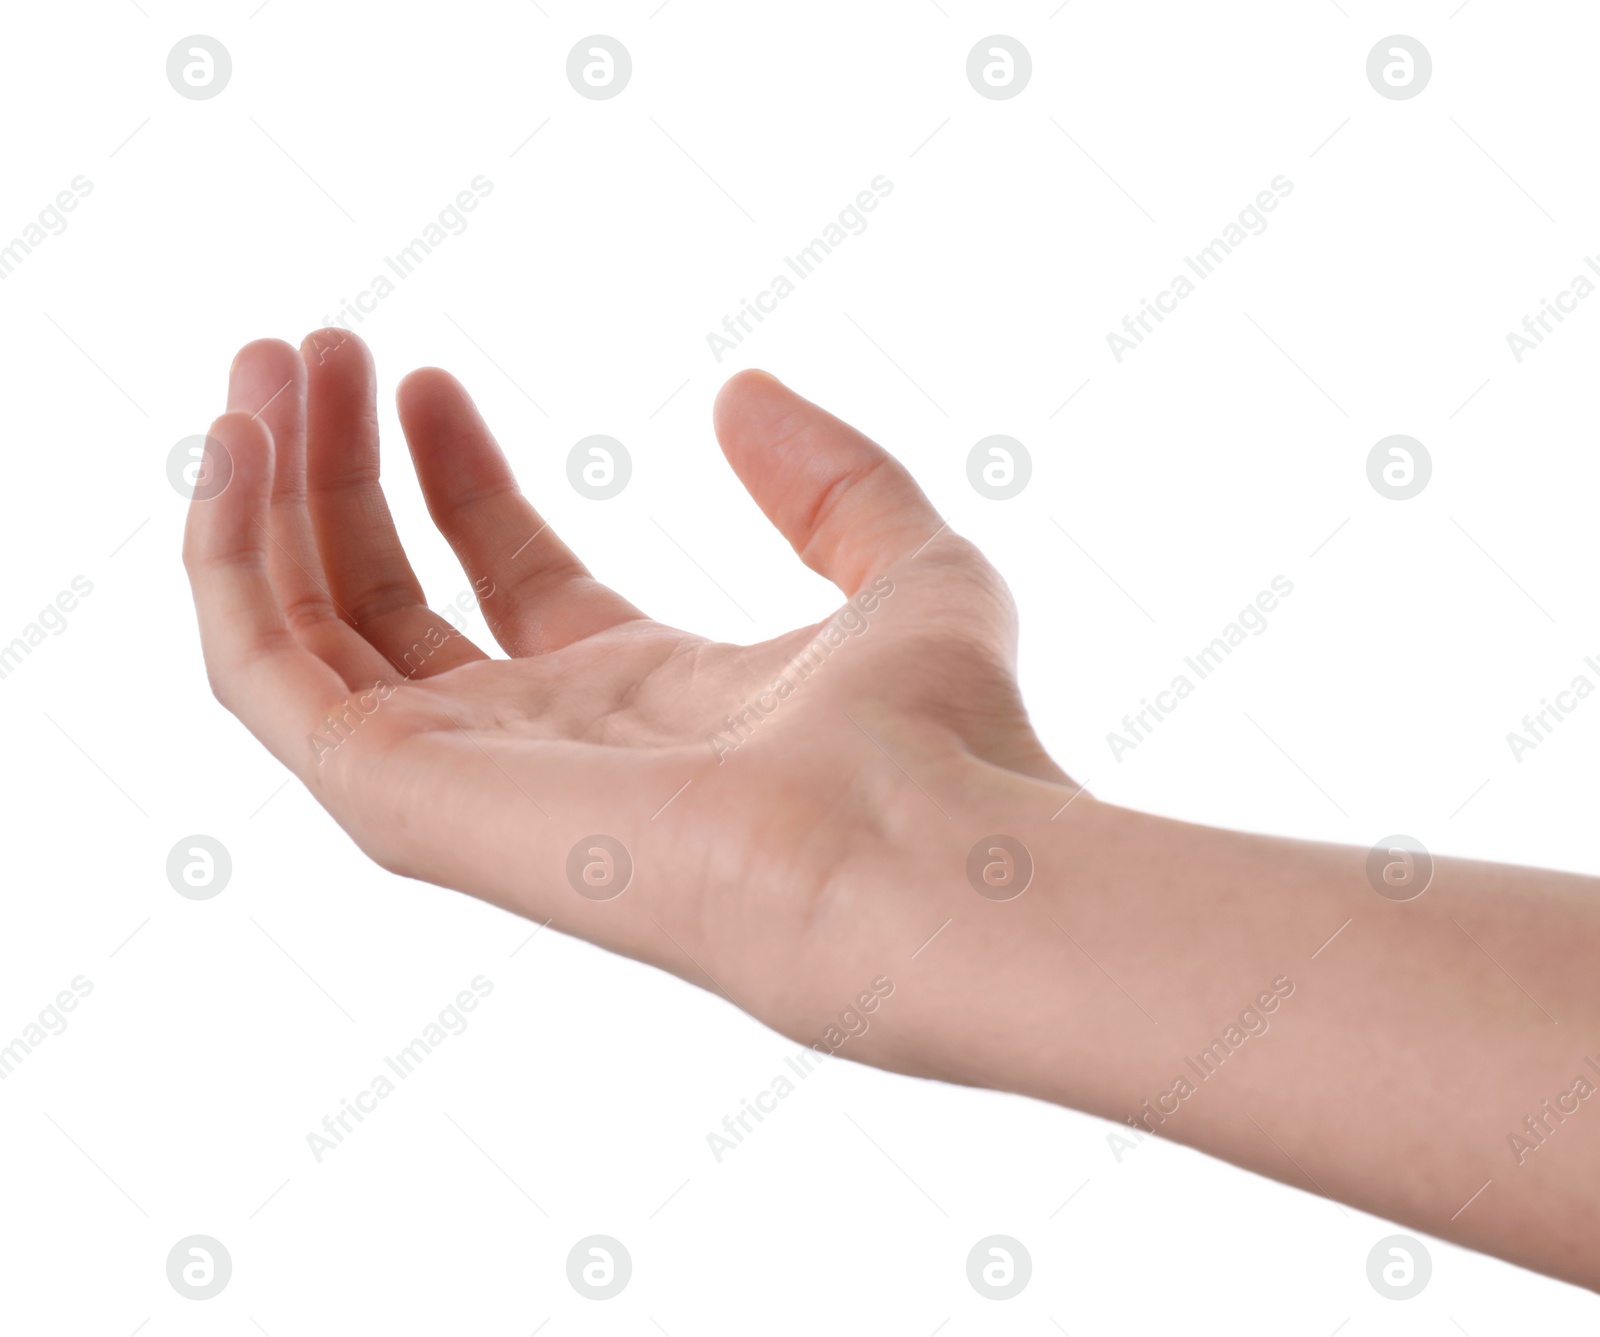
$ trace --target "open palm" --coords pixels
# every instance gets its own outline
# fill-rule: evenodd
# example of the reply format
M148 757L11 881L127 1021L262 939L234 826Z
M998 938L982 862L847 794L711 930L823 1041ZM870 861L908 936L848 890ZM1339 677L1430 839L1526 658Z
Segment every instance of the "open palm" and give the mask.
M926 899L886 872L898 838L949 843L950 892L963 886L962 859L988 818L968 808L975 772L1072 785L1043 751L1027 722L1014 681L1015 617L1004 584L973 547L952 534L903 468L880 447L761 372L740 373L719 394L714 424L726 457L759 505L804 560L848 596L834 618L755 646L721 645L653 621L591 576L519 492L506 461L460 384L441 370L415 371L398 389L400 416L432 517L459 557L506 659L491 658L426 605L381 493L373 359L355 336L328 329L296 349L275 340L249 344L233 363L228 411L211 429L207 468L227 486L191 507L185 552L215 694L291 769L367 853L388 869L468 892L717 989L778 1028L799 1035L883 968L886 943L914 936L930 919Z

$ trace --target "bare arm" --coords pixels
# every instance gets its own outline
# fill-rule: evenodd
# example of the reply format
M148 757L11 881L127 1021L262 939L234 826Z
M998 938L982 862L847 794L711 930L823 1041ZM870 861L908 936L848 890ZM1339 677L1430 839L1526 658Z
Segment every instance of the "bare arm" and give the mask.
M492 658L428 608L382 497L372 358L353 335L330 329L295 348L266 340L240 353L189 520L185 551L214 692L385 868L472 894L717 990L787 1036L893 1069L1033 1095L1115 1119L1583 1285L1599 1288L1600 1083L1600 885L1570 875L1443 861L1420 896L1394 900L1369 879L1366 852L1202 829L1100 805L1051 760L1029 724L1015 680L1016 614L1002 580L972 546L957 537L888 452L766 375L742 372L718 396L715 430L732 469L803 561L835 583L846 602L832 617L755 646L722 645L655 621L595 580L532 506L462 387L442 371L416 372L399 387L401 421L433 520L454 547L506 658ZM845 1046L839 1021L893 986L895 1004Z
M1591 1288L1600 1288L1600 1078L1600 886L1593 878L1441 859L1424 891L1408 900L1388 899L1369 884L1366 851L1205 829L1077 799L1052 823L1061 791L1025 781L1009 786L992 811L997 828L1021 837L1037 861L1032 885L1015 901L991 904L953 894L941 902L958 918L930 948L964 978L951 990L939 971L907 972L898 1010L925 1009L930 1074L1027 1093L1171 1138L1260 1173Z

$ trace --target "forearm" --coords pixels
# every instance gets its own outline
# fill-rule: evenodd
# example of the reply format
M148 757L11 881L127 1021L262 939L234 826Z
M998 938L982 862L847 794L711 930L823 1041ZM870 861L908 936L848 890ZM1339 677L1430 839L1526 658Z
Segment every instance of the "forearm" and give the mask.
M345 331L321 331L301 351L267 340L244 350L206 448L207 469L228 460L227 488L196 491L184 544L213 688L385 867L459 889L711 987L799 1041L904 1071L1025 1093L1125 1122L1579 1283L1600 1288L1592 1191L1600 1182L1600 985L1600 886L1579 877L1445 861L1416 900L1388 900L1368 882L1367 852L1206 830L1107 807L1072 788L1033 734L1015 680L1016 613L1003 582L880 447L764 374L741 372L718 395L716 429L730 462L793 548L851 600L837 617L755 646L718 645L652 622L589 575L516 489L509 465L460 385L440 371L418 372L400 391L400 408L429 507L484 599L483 614L512 660L493 660L426 607L379 486L374 373L367 349ZM403 680L336 751L306 744L357 690L393 682ZM985 880L1014 853L1032 876L1005 888Z
M1032 885L1014 901L994 902L972 894L934 947L945 965L907 974L908 993L926 1032L928 1074L1013 1090L1113 1118L1310 1190L1590 1287L1599 1287L1600 1097L1600 1033L1600 883L1571 875L1441 859L1426 892L1411 901L1385 900L1367 881L1366 851L1205 829L1100 805L1085 794L1050 821L1063 796L1053 786L1015 787L994 810L995 829L1021 837L1036 861Z

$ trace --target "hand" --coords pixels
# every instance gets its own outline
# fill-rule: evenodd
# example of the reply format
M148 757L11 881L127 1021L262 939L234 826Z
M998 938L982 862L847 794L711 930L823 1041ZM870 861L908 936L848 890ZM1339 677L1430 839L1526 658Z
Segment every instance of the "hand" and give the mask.
M970 899L961 869L1009 779L1042 783L1051 793L1031 802L1045 816L1077 792L1029 728L1015 681L1015 614L1003 582L973 547L952 534L903 468L885 450L759 371L737 374L716 400L715 431L733 470L802 559L848 596L836 617L755 646L722 645L653 621L590 574L519 492L507 462L462 387L442 370L415 371L399 385L399 414L432 518L459 557L506 659L491 658L426 605L380 490L373 361L362 342L341 330L324 330L296 350L276 340L249 344L233 363L228 408L209 433L231 458L232 480L217 498L192 503L185 549L213 691L300 780L369 855L389 870L465 891L718 990L781 1031L809 1042L940 923L938 886ZM876 1051L879 1038L851 1053L918 1070L945 1070L906 1038L898 1052ZM632 877L615 899L587 899L568 876L570 856L579 880ZM905 852L946 846L929 881L906 877ZM589 853L596 833L620 841L625 854Z
M389 869L465 891L713 988L788 1036L885 1067L1038 1096L1104 1116L1581 1284L1600 1288L1593 1185L1600 1180L1600 1114L1583 1114L1586 1037L1600 1034L1600 884L1569 875L1437 859L1427 894L1398 903L1367 884L1366 852L1193 827L1096 803L1051 763L1027 722L1014 681L1014 609L995 571L948 530L903 469L883 450L760 372L736 375L716 402L717 437L750 493L802 558L849 596L836 617L756 647L721 646L653 622L591 577L517 492L507 465L461 388L441 371L417 371L399 387L400 415L432 517L455 549L510 660L492 660L426 608L379 491L372 362L357 339L324 330L304 350L258 342L235 361L229 411L211 430L233 469L225 491L192 505L185 547L214 691L301 780L368 853ZM1025 895L994 899L968 865L1000 834L1020 841L1034 872ZM1566 1115L1543 1114L1552 1092Z

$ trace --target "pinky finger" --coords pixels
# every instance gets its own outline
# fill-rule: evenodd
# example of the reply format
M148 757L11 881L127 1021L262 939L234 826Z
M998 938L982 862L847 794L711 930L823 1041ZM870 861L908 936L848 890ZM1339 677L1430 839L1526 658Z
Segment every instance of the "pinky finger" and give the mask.
M298 776L307 777L315 757L311 739L318 722L339 707L348 690L334 670L298 643L284 619L268 574L269 509L273 467L273 444L269 431L248 413L234 412L217 419L208 435L202 481L190 506L185 534L184 559L195 603L208 676L217 699ZM221 482L221 493L207 495Z

